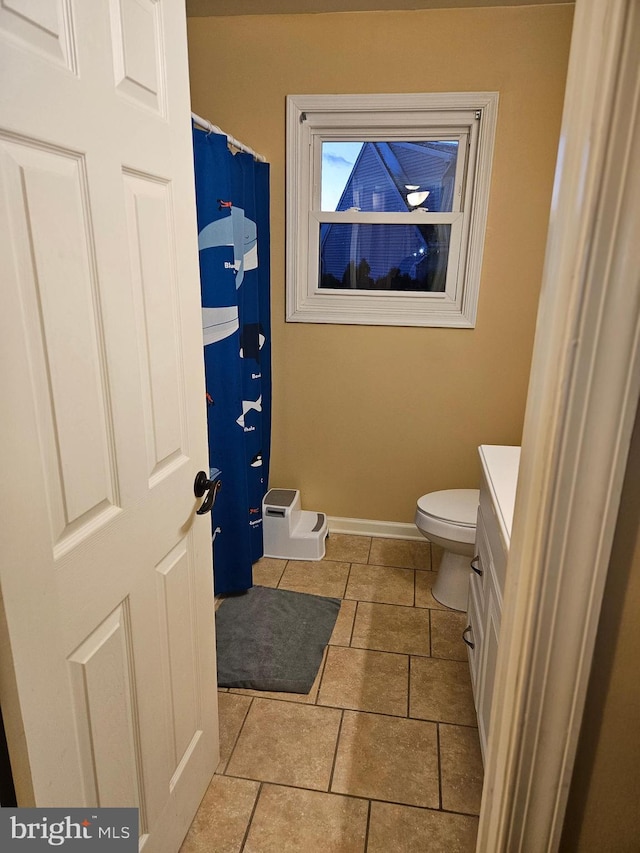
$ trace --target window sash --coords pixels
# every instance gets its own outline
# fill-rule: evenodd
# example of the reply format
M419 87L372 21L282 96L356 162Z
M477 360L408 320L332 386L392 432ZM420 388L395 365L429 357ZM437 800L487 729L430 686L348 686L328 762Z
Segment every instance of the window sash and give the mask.
M438 219L425 219L436 214L388 214L380 224L417 224L418 216L420 224L451 224L445 291L436 292L356 290L348 289L321 288L319 278L320 240L320 223L325 222L339 222L345 224L372 223L371 217L380 218L380 214L358 214L348 211L350 219L334 219L335 213L312 213L309 218L307 288L307 296L313 298L323 294L345 298L349 295L359 298L366 297L379 298L383 296L398 298L410 297L414 298L441 301L445 298L455 301L460 297L459 290L462 286L462 278L459 274L459 259L464 232L465 218L463 214L438 214Z
M437 134L428 131L417 134L414 127L411 132L395 128L382 136L378 133L374 134L363 132L361 128L356 128L351 135L343 133L336 135L326 131L310 132L310 144L312 148L312 169L311 210L321 212L322 168L322 144L326 142L425 142L458 141L452 212L456 212L463 209L464 202L463 197L466 171L467 172L470 146L475 148L478 127L474 112L474 122L466 128L458 126L439 130Z

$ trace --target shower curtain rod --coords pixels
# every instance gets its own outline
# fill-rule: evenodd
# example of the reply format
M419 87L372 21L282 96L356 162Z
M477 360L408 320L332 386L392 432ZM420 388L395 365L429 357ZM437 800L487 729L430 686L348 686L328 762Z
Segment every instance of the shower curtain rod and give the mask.
M226 136L229 144L238 149L251 155L257 160L261 162L267 162L266 158L241 142L234 137L221 130L218 126L214 125L209 121L192 112L191 115L192 120L196 125L210 133L214 133Z

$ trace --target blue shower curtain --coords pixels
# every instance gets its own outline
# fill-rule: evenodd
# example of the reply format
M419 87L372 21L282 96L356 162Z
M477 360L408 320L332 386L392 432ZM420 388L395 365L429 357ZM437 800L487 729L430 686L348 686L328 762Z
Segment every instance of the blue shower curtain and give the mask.
M252 587L252 564L263 555L262 522L262 501L268 485L271 418L270 278L269 235L269 166L244 153L231 154L225 136L193 129L208 425L210 477L222 481L212 513L212 540L216 594L242 591Z

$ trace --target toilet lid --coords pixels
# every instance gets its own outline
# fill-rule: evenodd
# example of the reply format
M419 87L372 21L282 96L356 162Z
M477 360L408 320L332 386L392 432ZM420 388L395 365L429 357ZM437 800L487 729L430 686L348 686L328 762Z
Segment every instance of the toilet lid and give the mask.
M452 522L461 526L475 527L477 522L477 514L479 502L479 490L473 489L460 489L456 490L446 490L429 493L421 497L418 501L418 508L424 513L435 518Z

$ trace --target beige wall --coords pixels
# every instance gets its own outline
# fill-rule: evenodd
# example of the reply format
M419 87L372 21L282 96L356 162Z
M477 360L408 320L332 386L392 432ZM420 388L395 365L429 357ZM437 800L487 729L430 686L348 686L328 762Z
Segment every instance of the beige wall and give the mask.
M520 442L561 112L573 10L573 5L511 8L190 18L188 24L193 109L267 156L271 163L272 300L274 397L271 486L300 488L304 506L338 516L412 522L416 496L436 489L477 486L479 473L476 448L481 443L516 444ZM444 91L498 90L500 101L486 244L476 329L470 330L291 324L284 323L285 96L289 94Z
M638 673L640 650L640 415L639 411L630 452L605 591L582 727L567 810L561 848L562 853L600 853L605 850L623 853L640 850L640 680Z

